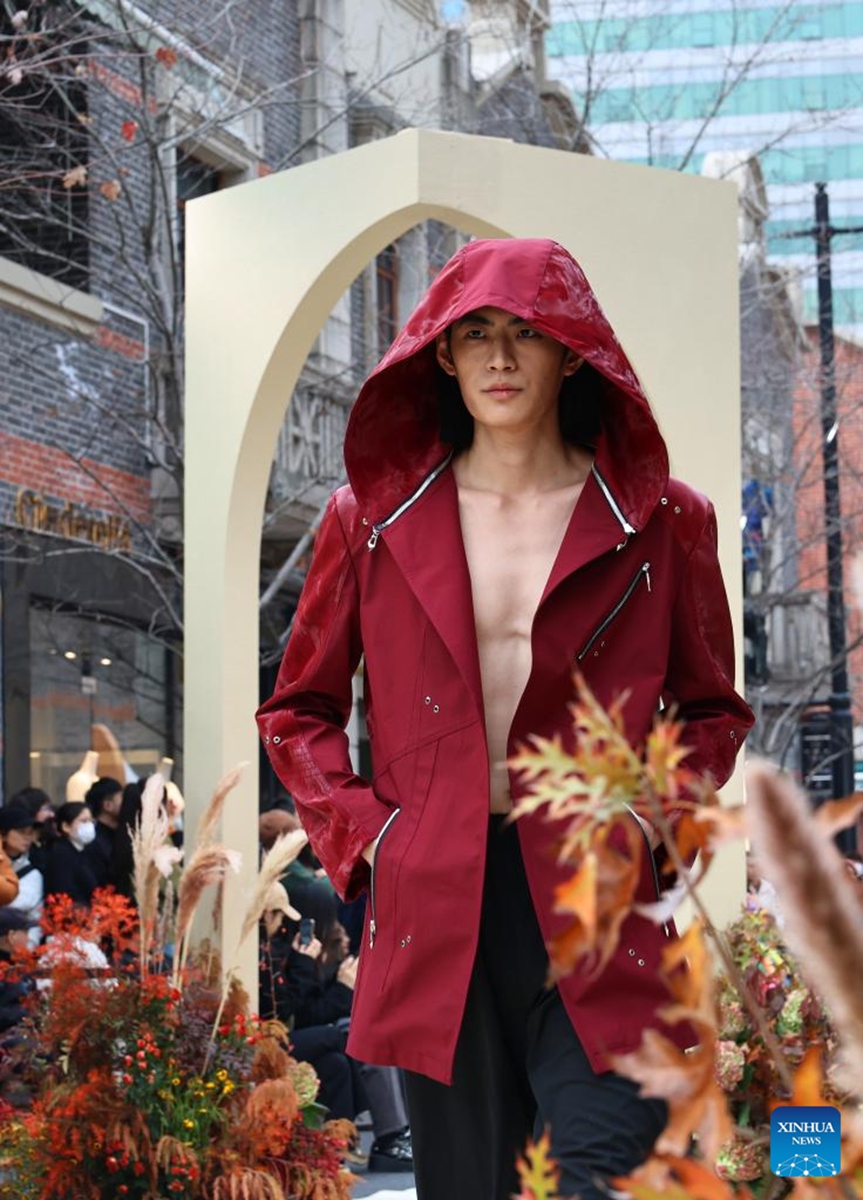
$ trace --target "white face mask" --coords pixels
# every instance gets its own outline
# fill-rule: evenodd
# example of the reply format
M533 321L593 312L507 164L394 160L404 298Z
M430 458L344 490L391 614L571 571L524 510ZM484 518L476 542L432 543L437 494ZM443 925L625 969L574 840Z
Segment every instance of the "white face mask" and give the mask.
M92 843L96 835L95 823L90 821L80 823L72 840L82 846Z

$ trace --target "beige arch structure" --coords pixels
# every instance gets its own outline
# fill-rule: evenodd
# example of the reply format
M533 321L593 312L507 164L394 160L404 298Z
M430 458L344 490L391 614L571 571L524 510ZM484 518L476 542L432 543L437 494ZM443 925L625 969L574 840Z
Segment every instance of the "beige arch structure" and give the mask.
M672 452L673 471L712 496L719 512L722 559L730 595L740 596L739 503L739 364L736 188L731 184L487 138L410 129L389 138L191 202L187 210L185 577L185 787L190 831L218 776L241 760L250 764L224 818L223 840L243 853L244 870L229 886L221 945L230 961L257 855L257 740L253 717L258 699L258 590L260 538L269 471L285 409L308 353L332 307L361 270L383 247L423 219L438 219L476 236L551 236L567 246L581 263L653 400ZM743 885L740 854L721 875L722 894L714 887L713 908L719 918L729 915ZM247 985L256 981L256 947L248 945L237 964ZM734 604L739 643L740 602Z

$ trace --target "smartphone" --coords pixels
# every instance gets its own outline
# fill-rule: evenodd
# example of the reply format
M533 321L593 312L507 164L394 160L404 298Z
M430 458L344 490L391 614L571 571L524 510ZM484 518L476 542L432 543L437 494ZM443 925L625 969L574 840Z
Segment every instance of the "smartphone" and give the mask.
M308 946L314 938L315 934L315 920L311 918L304 918L300 920L299 937L299 944L302 946Z

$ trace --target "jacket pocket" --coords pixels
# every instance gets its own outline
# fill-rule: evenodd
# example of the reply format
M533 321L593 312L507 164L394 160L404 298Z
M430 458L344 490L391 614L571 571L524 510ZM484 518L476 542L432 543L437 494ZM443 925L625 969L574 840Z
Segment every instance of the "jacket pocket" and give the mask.
M369 948L373 949L377 930L376 899L377 886L376 886L379 860L387 838L394 824L401 813L401 808L396 808L388 818L378 838L372 858L369 896L370 910L369 937Z
M632 597L641 583L645 581L648 591L651 591L650 568L650 562L644 562L639 568L627 586L623 594L590 635L582 647L575 656L575 662L580 663L586 656L596 642L616 619Z

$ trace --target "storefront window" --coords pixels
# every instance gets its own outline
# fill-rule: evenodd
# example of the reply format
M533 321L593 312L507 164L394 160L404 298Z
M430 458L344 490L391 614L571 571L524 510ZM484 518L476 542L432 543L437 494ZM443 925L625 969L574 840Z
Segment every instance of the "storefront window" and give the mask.
M66 780L79 766L92 744L92 725L106 726L119 746L125 776L121 783L150 774L170 747L166 701L166 655L164 646L142 631L103 620L33 604L30 611L31 684L30 695L30 784L45 789L55 802L64 802Z

